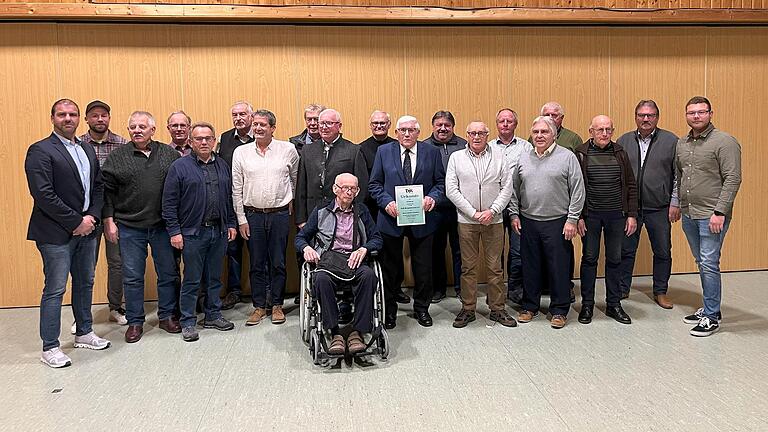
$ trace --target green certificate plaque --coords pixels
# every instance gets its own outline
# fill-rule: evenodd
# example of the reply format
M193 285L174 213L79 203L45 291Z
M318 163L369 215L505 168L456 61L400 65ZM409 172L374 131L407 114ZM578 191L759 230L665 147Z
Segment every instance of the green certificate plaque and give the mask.
M399 214L397 218L397 226L404 226L421 225L425 224L425 213L423 209L423 201L424 197L422 185L395 186L396 202Z

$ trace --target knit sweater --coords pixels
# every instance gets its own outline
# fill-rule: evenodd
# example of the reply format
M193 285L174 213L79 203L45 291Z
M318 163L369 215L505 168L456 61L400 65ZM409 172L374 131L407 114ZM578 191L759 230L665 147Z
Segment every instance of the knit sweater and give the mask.
M475 212L490 209L494 216L492 223L502 223L502 212L509 202L512 193L511 180L511 174L505 164L504 154L497 148L487 145L486 149L480 158L476 156L467 148L453 153L449 159L446 176L446 196L453 202L457 209L459 223L472 224L480 224L474 217Z
M517 168L513 174L513 194L509 206L510 214L515 218L522 215L529 219L540 221L547 221L557 219L567 215L568 221L572 223L577 223L585 201L585 189L581 171L576 155L564 147L557 145L549 155L539 158L536 153L535 149L521 154Z
M171 163L180 157L177 151L163 143L152 141L148 147L151 151L149 157L135 147L135 143L131 142L113 151L106 160L102 169L105 187L105 203L102 217L113 217L115 221L134 228L149 228L163 226L162 211L162 195L165 179L170 167Z

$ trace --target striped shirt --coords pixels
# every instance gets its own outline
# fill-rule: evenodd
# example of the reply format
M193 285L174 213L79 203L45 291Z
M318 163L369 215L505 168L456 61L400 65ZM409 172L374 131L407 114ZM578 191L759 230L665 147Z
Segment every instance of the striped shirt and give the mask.
M587 209L590 211L622 211L622 195L621 168L617 159L614 154L613 143L609 143L606 147L602 149L591 143L588 150L587 189Z

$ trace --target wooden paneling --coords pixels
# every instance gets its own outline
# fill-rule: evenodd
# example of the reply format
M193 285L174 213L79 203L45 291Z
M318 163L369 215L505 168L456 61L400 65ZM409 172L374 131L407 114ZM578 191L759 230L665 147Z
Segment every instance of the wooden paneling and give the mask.
M762 27L737 29L693 27L679 28L404 27L139 25L135 24L23 24L0 25L0 62L7 74L0 95L3 118L7 120L10 164L2 173L2 235L7 244L1 253L4 283L0 288L0 306L37 305L42 284L40 257L33 244L24 239L31 204L22 167L27 145L51 132L48 113L51 101L67 95L83 105L98 97L113 106L113 129L124 134L127 116L134 109L148 109L158 117L158 139L169 140L164 120L171 111L184 108L195 120L210 120L222 131L231 127L229 109L234 100L245 99L278 115L277 136L284 139L302 130L302 107L312 101L338 108L343 117L345 135L356 143L368 136L368 116L374 108L387 109L394 118L407 113L418 116L427 137L431 115L438 109L450 109L456 116L459 135L471 119L484 120L493 130L493 116L500 107L510 106L520 113L519 135L524 136L543 102L556 99L566 107L566 125L584 137L591 117L602 112L613 116L619 133L633 128L633 109L639 98L655 98L662 108L661 126L679 134L687 130L682 107L692 94L710 95L715 109L715 124L739 137L744 153L744 180L723 261L725 270L768 268L767 236L757 228L761 216L768 212L768 200L763 200L759 188L767 179L762 168L768 158L761 150L759 118L763 117L768 90L761 79L768 64L768 28ZM674 271L692 271L693 263L678 224L674 228ZM95 301L105 301L105 261L101 260L96 280ZM646 243L638 256L637 273L650 273L650 257ZM148 296L153 296L152 272L148 276ZM289 284L295 289L295 277L290 275Z

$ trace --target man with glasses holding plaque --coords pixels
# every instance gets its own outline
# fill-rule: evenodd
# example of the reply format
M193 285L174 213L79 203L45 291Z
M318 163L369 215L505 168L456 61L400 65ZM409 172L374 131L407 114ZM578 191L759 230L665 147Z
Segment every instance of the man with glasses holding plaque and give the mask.
M403 259L403 238L408 238L415 284L413 296L414 300L414 311L419 324L426 327L432 326L433 322L428 310L433 294L432 265L433 236L440 222L439 216L433 211L437 203L444 200L445 174L439 150L434 146L416 142L421 131L416 117L404 116L398 120L396 132L398 142L383 145L378 149L370 179L369 192L379 207L377 226L383 237L382 260L386 305L385 327L389 329L396 327L397 304L395 298L404 278ZM418 207L400 208L404 202L414 203L413 196L420 188L422 195ZM418 212L419 208L424 212L423 216Z

